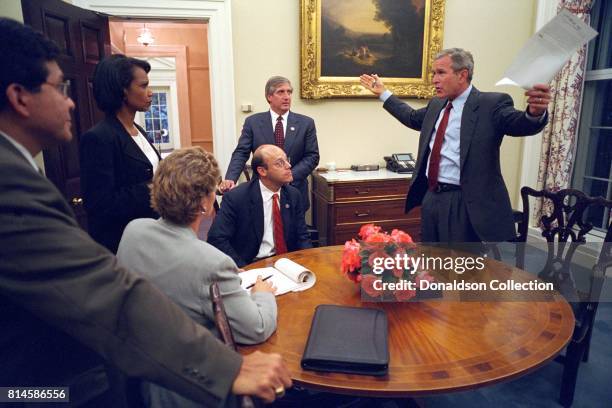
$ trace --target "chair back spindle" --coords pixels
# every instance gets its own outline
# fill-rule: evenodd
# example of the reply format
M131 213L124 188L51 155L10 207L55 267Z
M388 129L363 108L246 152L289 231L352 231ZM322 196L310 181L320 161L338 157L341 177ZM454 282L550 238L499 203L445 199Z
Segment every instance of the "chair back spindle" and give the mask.
M233 350L237 350L237 348L231 328L223 303L218 283L211 284L209 288L210 297L212 301L213 311L215 318L215 324L222 340L225 344ZM257 408L261 406L259 400L247 395L240 395L238 398L238 405L242 408Z

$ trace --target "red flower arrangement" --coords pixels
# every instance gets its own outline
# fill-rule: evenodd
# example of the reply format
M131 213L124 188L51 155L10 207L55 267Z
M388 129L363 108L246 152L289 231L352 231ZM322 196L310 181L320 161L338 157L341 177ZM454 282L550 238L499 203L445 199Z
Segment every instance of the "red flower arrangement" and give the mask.
M370 297L382 300L394 300L403 301L411 299L416 295L416 291L405 288L393 290L381 289L380 282L391 283L398 283L402 281L412 281L418 286L420 280L434 280L426 271L417 272L409 264L407 268L397 267L397 262L388 261L387 265L394 264L393 268L382 270L384 261L389 258L396 259L398 255L409 260L416 247L410 235L398 229L393 229L391 234L382 231L381 227L371 224L361 226L359 233L360 242L353 239L345 243L342 256L341 271L352 281L359 284L364 292Z

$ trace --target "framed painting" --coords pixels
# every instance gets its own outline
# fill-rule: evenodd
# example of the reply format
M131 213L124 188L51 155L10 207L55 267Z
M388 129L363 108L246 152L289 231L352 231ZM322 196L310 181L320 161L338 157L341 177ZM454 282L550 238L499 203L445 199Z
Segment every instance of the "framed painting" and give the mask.
M354 97L374 97L371 93L359 85L359 75L364 73L377 74L383 79L385 86L400 97L430 98L434 95L431 68L435 55L441 50L443 37L444 0L301 0L301 97L307 99Z

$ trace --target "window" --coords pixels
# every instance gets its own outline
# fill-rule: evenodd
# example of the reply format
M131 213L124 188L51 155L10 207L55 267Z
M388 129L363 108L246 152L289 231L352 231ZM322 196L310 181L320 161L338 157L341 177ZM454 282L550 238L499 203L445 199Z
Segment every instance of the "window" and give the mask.
M169 108L169 89L157 88L153 89L152 103L150 109L144 113L145 124L144 127L150 140L157 146L158 146L162 149L172 147L172 139L171 130L169 126L168 112Z
M608 199L612 199L612 2L604 0L595 1L592 13L591 25L600 33L589 44L589 51L587 63L578 137L578 141L576 159L572 181L572 187L580 190L591 196L602 196ZM610 212L602 209L588 212L588 221L592 223L596 229L603 230L610 224Z

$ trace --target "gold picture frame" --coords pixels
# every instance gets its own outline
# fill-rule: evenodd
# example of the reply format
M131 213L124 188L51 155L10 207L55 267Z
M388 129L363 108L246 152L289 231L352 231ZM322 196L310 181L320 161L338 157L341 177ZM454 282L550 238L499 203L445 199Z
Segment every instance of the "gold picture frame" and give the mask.
M408 8L398 10L398 0L301 0L301 97L307 99L359 97L374 97L372 93L359 85L359 73L377 73L383 80L386 87L399 97L432 98L435 93L432 83L431 69L435 55L442 49L445 0L412 0ZM415 57L414 49L418 50Z

